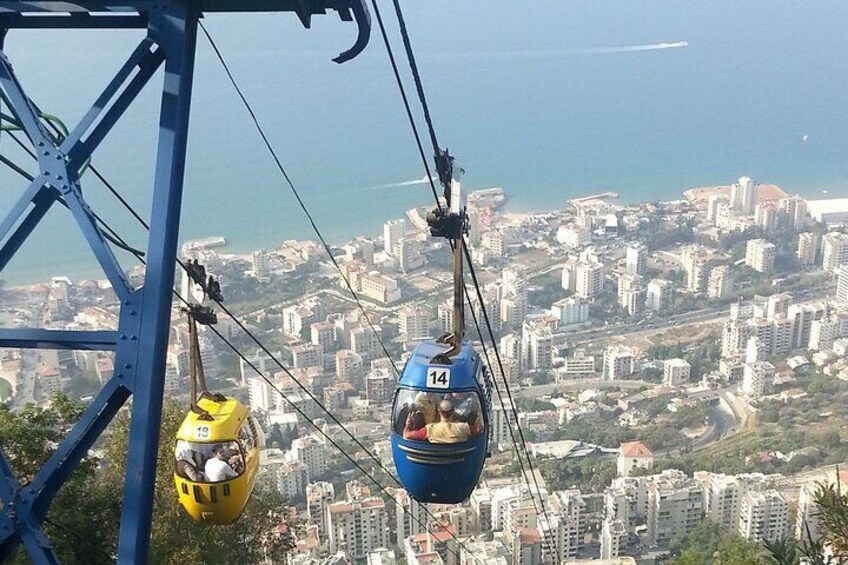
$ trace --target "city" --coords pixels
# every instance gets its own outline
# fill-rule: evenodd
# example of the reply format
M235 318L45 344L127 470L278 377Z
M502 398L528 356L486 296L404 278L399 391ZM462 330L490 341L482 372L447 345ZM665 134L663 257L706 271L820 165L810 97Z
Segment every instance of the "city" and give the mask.
M423 505L384 478L391 496L376 489L312 427L310 420L353 453L356 449L327 417L326 408L391 469L390 424L396 374L416 345L453 329L449 254L445 243L429 238L425 207L386 222L377 237L361 236L332 249L338 272L318 242L295 239L244 254L229 253L223 236L185 243L180 258L199 262L220 281L227 304L274 355L260 351L235 321L221 314L215 329L248 354L248 365L206 328L200 331L201 358L212 389L246 402L265 433L260 480L270 483L291 505L287 520L298 533L288 564L504 565L673 563L686 549L687 539L714 525L752 549L782 539L819 539L813 490L821 482L848 486L848 475L837 468L848 461L845 403L848 389L848 200L807 200L743 176L731 185L691 189L679 200L626 203L610 192L572 199L560 210L529 213L507 212L508 193L498 187L474 192L468 197L469 243L503 362L491 366L497 391L492 400L491 456L471 500L459 505ZM49 407L59 392L85 404L115 372L113 357L96 351L0 350L0 398L14 413L29 404ZM0 287L0 326L114 331L120 305L107 280L71 280L59 274L43 284ZM183 401L188 398L189 338L184 316L175 302L165 378L166 398ZM516 412L534 468L530 482L511 439ZM480 300L472 294L466 318L480 317ZM133 285L143 284L141 267L126 273ZM176 289L185 297L192 285L184 274ZM366 452L353 457L374 469ZM364 316L348 286L363 300ZM472 324L468 337L483 342Z

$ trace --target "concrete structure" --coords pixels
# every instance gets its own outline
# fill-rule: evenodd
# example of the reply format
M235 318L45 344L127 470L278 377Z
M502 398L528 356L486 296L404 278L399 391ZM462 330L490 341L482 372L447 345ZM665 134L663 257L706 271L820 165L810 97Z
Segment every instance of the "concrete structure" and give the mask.
M817 244L815 234L810 232L799 233L796 251L796 256L801 265L806 266L810 266L814 264L817 256Z
M569 248L575 249L591 243L591 230L577 224L572 223L566 225L560 226L557 230L555 238L557 242Z
M774 542L787 536L789 532L789 505L781 493L775 490L770 490L763 492L750 492L741 499L740 514L737 533L749 542L758 543L766 541Z
M708 221L714 226L718 226L719 212L720 208L724 207L729 208L730 206L730 198L725 195L715 194L708 197L707 217Z
M705 472L695 473L695 479L700 481L703 486L704 493L706 518L720 525L727 531L736 531L738 527L742 498L752 492L760 492L769 488L769 480L767 476L760 473L729 475Z
M747 242L746 247L745 264L755 270L762 273L768 273L774 271L774 266L776 254L776 247L771 243L763 239L754 239Z
M823 268L827 271L834 271L839 267L848 263L848 234L834 232L830 232L823 236L822 241L822 256Z
M748 176L744 176L731 186L731 195L730 200L733 211L738 212L744 215L749 215L753 213L758 199L758 184Z
M653 279L647 284L646 301L646 308L655 312L659 312L668 308L671 302L673 284L671 281L663 279Z
M807 349L811 351L824 351L832 349L834 341L840 337L840 321L835 317L829 317L815 320L811 323L809 343Z
M647 266L648 250L646 246L640 243L634 243L627 246L625 258L625 270L628 274L642 276L645 272Z
M848 222L848 199L841 199L806 200L806 202L809 212L813 219L819 222L827 224L838 224Z
M627 529L623 521L606 519L602 522L600 540L600 559L611 559L619 557L628 536Z
M729 267L726 265L721 265L710 268L707 286L707 297L714 299L720 299L724 298L728 295L732 284L732 280Z
M605 273L604 265L602 263L588 262L578 262L576 269L576 279L575 292L578 297L589 299L593 299L601 293L604 287Z
M377 497L367 497L350 499L332 504L328 506L329 552L333 554L342 550L350 559L359 560L364 560L369 552L389 546L388 523L388 515L384 501Z
M616 380L621 379L633 373L635 365L633 355L631 348L623 345L615 345L607 348L604 353L603 358L603 378L607 380Z
M429 325L430 323L430 315L429 311L422 307L406 306L399 311L399 332L406 337L406 341L416 341L426 339L430 337Z
M653 454L646 444L639 441L634 441L621 444L617 461L617 477L629 477L633 470L639 468L639 469L650 470L653 468L654 458Z
M751 363L746 363L744 369L742 385L742 392L751 399L757 399L763 396L770 387L774 377L775 371L775 367L770 363L766 361L758 361Z
M781 214L781 224L785 227L791 229L796 233L803 231L806 227L807 223L808 208L805 200L796 194L795 196L781 199L778 203Z
M557 320L559 328L567 327L573 325L584 323L589 320L589 304L587 299L576 296L572 296L553 303L551 309L551 313Z
M838 269L837 274L837 284L836 301L844 305L848 305L848 267L843 267Z
M656 476L648 488L647 538L650 544L663 548L667 547L672 539L688 534L695 529L702 520L703 508L703 497L701 485L680 471L668 470Z
M641 276L625 273L619 277L617 293L618 299L618 304L627 312L629 316L635 316L641 309L643 304L641 284Z
M754 217L754 224L762 228L764 233L773 233L779 226L780 211L777 204L772 201L765 201L757 204L755 208Z
M690 381L691 365L683 359L676 358L663 361L663 383L667 386L682 386Z
M317 482L306 485L306 495L307 515L309 523L318 526L319 542L323 545L328 544L329 524L328 506L332 504L335 497L334 488L332 483L324 482Z
M404 218L387 221L383 227L383 234L384 252L392 258L394 255L396 243L403 238L404 238L407 228L405 219Z

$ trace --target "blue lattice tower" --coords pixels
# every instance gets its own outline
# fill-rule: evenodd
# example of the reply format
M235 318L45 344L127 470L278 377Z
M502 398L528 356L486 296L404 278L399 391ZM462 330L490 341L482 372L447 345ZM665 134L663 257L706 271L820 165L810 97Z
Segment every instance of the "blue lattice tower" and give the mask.
M54 496L126 400L133 397L118 556L119 563L143 563L147 561L163 391L166 348L168 341L198 20L205 12L292 11L309 28L312 15L334 10L344 21L356 21L359 30L355 45L333 60L341 63L356 56L367 45L371 23L363 0L98 0L71 2L34 0L28 1L0 1L0 98L14 116L38 158L39 173L0 224L0 273L54 203L64 203L75 220L122 304L116 332L90 332L37 329L0 329L0 348L37 348L115 351L115 371L80 420L31 483L22 486L12 472L6 455L0 449L0 562L22 541L35 563L59 563L41 527ZM164 66L164 73L144 287L132 288L82 193L79 171L160 67ZM36 105L17 78L3 47L8 31L17 28L146 29L146 35L75 128L59 143L46 129Z

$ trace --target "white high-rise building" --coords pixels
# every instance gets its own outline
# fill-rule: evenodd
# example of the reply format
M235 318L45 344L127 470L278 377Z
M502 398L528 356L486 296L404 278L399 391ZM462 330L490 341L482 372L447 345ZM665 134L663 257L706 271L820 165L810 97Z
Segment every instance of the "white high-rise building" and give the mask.
M656 312L662 311L668 308L671 302L673 284L671 281L663 279L653 279L647 284L646 301L646 307L650 310Z
M634 360L633 353L630 347L622 345L609 346L604 352L603 359L603 378L607 380L619 380L633 373L635 365Z
M798 235L798 241L796 251L796 256L801 265L806 266L814 265L817 253L816 238L812 232L805 232Z
M720 265L710 269L707 286L707 294L708 298L721 299L728 295L732 283L729 266L725 265Z
M270 274L270 256L266 249L260 249L252 252L252 270L254 277L260 280L264 280L268 278Z
M840 304L848 305L848 268L842 266L837 272L837 286L836 299Z
M493 443L501 450L510 448L511 442L510 428L516 425L516 422L513 410L513 406L509 401L505 399L502 406L500 402L493 402L492 409L492 433L491 438Z
M331 555L341 551L349 558L355 560L364 560L367 554L380 548L387 547L389 543L388 526L388 515L385 502L377 496L351 499L329 505L328 509L329 549Z
M419 502L414 499L403 489L397 489L394 494L395 508L395 531L396 539L400 542L407 537L425 532L430 520L427 505Z
M728 531L734 531L738 528L742 498L750 492L760 492L769 488L769 480L767 476L760 473L729 475L710 473L703 473L701 478L697 472L695 478L701 480L703 485L706 506L705 510L707 518L720 525Z
M822 257L824 270L829 271L834 271L842 265L848 263L848 234L834 232L830 232L822 237Z
M552 369L552 356L553 336L549 327L546 324L525 322L522 329L522 339L523 367L533 371L543 371Z
M680 471L668 470L656 476L648 488L648 511L647 515L648 537L651 544L662 548L667 547L672 539L688 534L700 524L703 514L703 497L701 484Z
M779 202L782 218L783 225L797 233L802 231L806 226L808 209L806 201L796 194L795 196L781 199Z
M399 332L406 337L406 341L415 341L427 339L430 335L429 327L430 319L430 315L429 311L422 307L406 306L399 311Z
M755 210L755 217L754 221L756 225L762 228L765 233L769 233L773 232L778 228L779 222L780 212L776 203L772 201L765 201L757 204Z
M687 276L686 283L686 287L689 292L696 293L703 293L706 289L709 270L709 256L705 249L699 246L693 245L684 248L681 253L681 261Z
M745 264L755 270L762 273L773 272L776 254L776 247L768 241L763 239L755 239L747 241L746 248Z
M291 447L293 458L304 463L307 467L309 471L309 480L313 480L327 472L327 452L326 447L322 441L313 435L293 439Z
M401 218L401 219L390 220L384 224L383 229L384 252L393 258L397 242L404 238L407 228L405 219Z
M754 213L755 208L758 198L758 185L754 180L747 176L743 176L731 187L731 203L734 211L738 212L744 215L749 215Z
M819 509L818 505L815 501L815 496L818 486L814 484L806 484L801 486L799 496L795 524L795 539L800 542L817 541L820 539L820 535L821 525L819 515Z
M719 212L721 207L730 207L730 199L725 195L714 194L708 198L708 210L707 217L709 222L714 226L718 226Z
M626 310L629 316L635 316L641 309L643 302L640 276L625 273L619 277L617 293L618 295L618 303L622 308Z
M329 517L327 512L329 505L333 503L335 495L332 483L324 482L317 482L306 485L306 494L307 514L309 523L318 526L319 543L322 545L326 544L328 540L328 521Z
M738 526L738 534L749 542L758 543L767 541L773 542L783 538L789 533L789 507L788 503L781 493L775 490L770 490L763 492L750 492L741 499L740 515Z
M605 519L602 524L600 546L600 559L613 559L620 556L622 548L625 545L628 534L627 529L623 521L619 520L615 520Z
M576 269L576 285L575 292L577 296L588 299L593 299L601 293L604 287L605 273L604 265L599 262L578 262Z
M589 302L584 298L572 296L553 303L551 310L552 315L557 319L560 328L585 322L589 319Z
M834 317L829 317L815 320L811 323L808 350L813 351L823 351L832 349L834 341L840 337L840 321Z
M576 558L581 548L586 529L585 518L586 504L579 490L573 489L564 491L558 491L549 496L547 501L547 513L539 517L538 526L539 533L546 542L547 546L552 549L555 555L547 557L555 563L563 563L568 560Z
M635 243L627 246L626 252L625 267L628 274L640 276L644 274L647 267L648 250L645 245L639 243Z
M771 384L773 380L775 372L775 367L770 362L764 361L758 361L751 363L746 363L744 367L742 386L742 392L751 399L756 399L762 397Z

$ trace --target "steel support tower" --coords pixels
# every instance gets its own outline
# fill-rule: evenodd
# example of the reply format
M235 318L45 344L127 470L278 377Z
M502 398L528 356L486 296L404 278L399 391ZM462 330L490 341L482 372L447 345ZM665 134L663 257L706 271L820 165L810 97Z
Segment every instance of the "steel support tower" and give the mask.
M39 172L0 223L0 273L51 207L58 202L69 210L121 302L117 332L64 331L41 329L0 329L0 348L35 348L115 351L114 374L38 474L26 485L14 476L7 456L0 448L0 562L22 542L35 564L59 562L41 527L54 496L128 398L132 396L131 418L118 552L118 563L147 563L163 392L166 351L168 343L198 22L205 12L295 12L305 27L310 27L311 16L333 10L344 20L358 23L357 43L334 59L339 64L358 55L368 43L371 21L363 0L136 0L0 1L0 99L16 119L37 157ZM79 172L160 67L164 68L144 285L136 289L129 283L82 192ZM3 47L10 29L139 29L147 33L76 126L60 141L48 131L37 106L18 79ZM61 60L61 51L52 60Z

